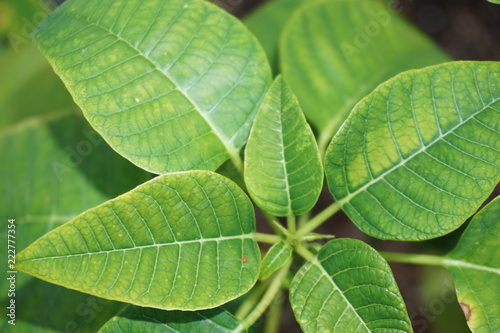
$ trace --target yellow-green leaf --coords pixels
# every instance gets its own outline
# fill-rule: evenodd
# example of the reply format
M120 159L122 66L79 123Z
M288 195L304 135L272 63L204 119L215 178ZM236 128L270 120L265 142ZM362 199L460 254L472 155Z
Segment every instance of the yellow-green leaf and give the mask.
M270 83L270 69L264 52L254 37L238 20L214 5L202 0L68 0L35 30L35 40L69 90L91 124L115 150L142 168L157 173L195 169L214 170L229 158L240 162L239 151L246 141L254 117L261 100Z
M497 197L477 214L474 217L454 250L448 254L444 264L452 274L457 290L457 296L469 326L473 332L500 332L500 308L499 304L500 296L500 248L498 244L500 237L500 197Z
M17 256L17 269L56 284L105 298L156 308L192 310L216 307L247 292L256 281L259 273L260 255L255 237L255 219L253 209L249 199L238 186L226 178L208 171L190 171L168 174L154 179L125 194L87 211L39 239Z
M111 333L120 332L122 333L151 332L209 333L242 333L247 331L240 326L240 324L237 319L229 312L221 308L198 311L169 311L147 308L133 306L129 306L122 312L113 318L102 327L99 333Z
M313 133L302 112L295 96L281 76L279 76L269 90L256 116L245 151L245 182L252 198L261 209L274 215L279 216L299 215L307 212L313 207L319 196L323 183L323 169L319 153Z
M410 321L402 298L389 266L385 260L372 248L359 240L349 239L336 239L324 245L317 255L306 263L298 272L294 278L290 290L290 300L295 316L303 331L307 333L326 332L342 333L351 332L412 332Z
M0 192L7 195L0 196L0 220L0 244L4 245L0 250L2 262L7 263L8 251L14 249L19 252L43 235L84 211L129 190L151 178L150 174L136 167L113 151L89 125L79 111L73 111L51 113L41 117L33 117L0 132L0 155L5 160L0 165ZM0 320L0 332L58 332L81 329L96 331L107 319L115 314L121 305L41 281L23 273L8 273L7 269L1 269L0 280L5 281L11 274L15 274L15 305L17 309L15 326L8 324L6 320ZM8 296L10 284L1 282L0 287L0 316L5 319L10 300ZM9 228L8 219L14 219L13 226ZM9 271L16 270L15 264Z
M0 110L2 110L2 116L0 120L0 129L5 130L20 121L31 116L35 116L47 114L59 110L76 109L70 95L65 88L60 79L56 76L43 56L34 45L30 44L16 52L9 50L8 52L0 53L0 85Z
M493 190L500 180L500 62L453 62L418 70L408 71L397 76L381 85L356 105L349 118L334 138L328 150L325 163L329 189L344 210L360 229L374 237L398 240L421 240L437 237L453 231L466 221L480 206Z
M315 0L299 8L288 22L283 31L280 48L280 63L282 72L296 94L309 121L319 132L319 146L323 154L330 139L337 131L355 104L379 84L404 70L413 69L444 62L450 59L424 35L418 31L396 13L392 6L393 1L359 0Z
M284 241L280 241L272 246L268 251L264 257L261 264L260 276L259 279L264 280L266 279L277 270L283 266L286 262L292 255L292 247L288 243Z

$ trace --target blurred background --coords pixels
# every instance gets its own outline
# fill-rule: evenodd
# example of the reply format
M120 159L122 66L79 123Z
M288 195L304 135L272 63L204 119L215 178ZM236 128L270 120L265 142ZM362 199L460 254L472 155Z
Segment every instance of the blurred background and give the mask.
M27 117L67 108L72 106L72 99L33 44L30 35L34 28L63 0L0 0L0 111L2 115L0 122L0 131L4 130ZM500 5L495 5L484 0L400 0L398 7L406 18L431 38L456 60L485 60L500 61ZM416 333L469 332L463 315L454 295L454 286L450 276L446 270L436 267L426 267L396 264L391 264L405 301ZM348 237L360 239L381 250L435 254L444 254L453 248L466 225L450 235L434 240L416 243L383 241L373 239L360 232L345 216L339 214L323 226L321 232L333 234L337 237ZM238 17L244 18L265 2L265 0L211 0L215 3ZM290 333L300 331L289 308L282 317L282 331ZM328 191L324 191L317 208L327 207L333 200ZM263 222L258 228L264 232L267 226ZM493 196L500 194L498 187Z

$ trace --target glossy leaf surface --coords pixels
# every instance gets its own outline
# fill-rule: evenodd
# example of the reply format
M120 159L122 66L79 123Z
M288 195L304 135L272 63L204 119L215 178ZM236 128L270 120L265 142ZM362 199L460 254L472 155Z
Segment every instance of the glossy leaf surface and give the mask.
M499 306L500 292L500 250L498 243L500 236L500 197L497 197L474 217L454 250L447 256L446 267L452 274L457 290L457 296L470 328L474 332L495 332L500 331L500 310Z
M0 224L0 243L6 245L0 250L2 262L7 263L8 219L15 219L14 246L18 253L38 238L87 209L125 192L150 178L150 174L144 172L116 154L88 124L80 113L75 111L67 111L29 119L2 131L0 135L0 154L8 163L0 163L0 192L7 194L0 196L0 219L5 222ZM0 332L59 332L70 330L84 329L95 331L110 317L117 313L120 305L115 302L103 300L41 281L18 271L16 275L16 326L9 325L5 320L0 321ZM9 300L8 296L9 283L0 283L0 315L5 319ZM6 269L1 269L0 277L3 282L9 275Z
M295 316L303 331L307 333L320 332L374 332L378 331L397 332L412 332L411 326L405 306L389 266L385 260L373 249L361 241L350 239L338 239L330 242L323 246L316 257L306 263L295 276L290 289L290 299Z
M500 180L500 63L488 62L455 62L403 73L381 85L355 107L349 119L332 141L326 156L326 173L330 190L350 218L365 232L377 238L401 240L422 240L444 235L456 229L479 208Z
M292 255L292 248L288 243L284 241L280 241L272 246L268 251L264 257L261 263L260 280L264 280L266 279L277 270L283 266L286 262Z
M101 328L100 333L110 333L119 332L126 333L147 332L151 333L156 332L185 332L208 333L224 333L247 332L241 328L237 319L228 312L220 308L200 311L167 311L163 310L130 306L118 315L111 319L105 326Z
M125 194L87 211L38 240L17 256L17 269L56 284L106 298L149 307L192 310L218 306L247 292L257 280L261 255L254 239L255 223L253 208L248 198L237 185L223 177L209 171L192 171L188 172L168 174L150 181Z
M306 121L295 96L281 76L279 76L269 90L259 110L254 122L245 151L245 182L252 198L259 207L263 210L277 216L299 215L309 211L316 202L320 193L323 182L323 170L317 146L313 133Z
M91 124L116 151L146 170L157 173L195 169L214 170L229 158L239 160L238 151L245 144L254 115L262 98L270 83L270 70L265 54L256 40L238 20L209 2L200 0L131 0L70 0L61 5L49 18L40 25L34 35L36 42L63 80Z
M448 61L448 57L426 37L397 15L395 11L387 2L368 0L319 0L299 8L288 22L283 32L280 49L280 63L282 72L297 96L308 119L320 133L319 146L323 149L347 117L355 104L379 84L404 70L413 69Z

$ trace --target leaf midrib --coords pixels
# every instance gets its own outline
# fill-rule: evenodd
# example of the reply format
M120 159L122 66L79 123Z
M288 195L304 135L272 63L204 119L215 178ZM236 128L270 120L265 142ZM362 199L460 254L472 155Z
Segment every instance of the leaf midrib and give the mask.
M336 290L338 290L340 294L345 301L348 307L352 309L355 315L366 329L366 330L370 331L365 321L361 318L353 305L347 298L344 294L341 288L338 287L338 286L327 271L325 269L317 258L318 257L315 257L311 259L312 263L319 268L324 275Z
M280 145L281 151L280 151L282 159L282 166L284 174L284 178L286 189L285 189L288 201L287 208L287 215L289 216L293 214L292 203L292 199L290 189L289 179L288 166L285 149L284 137L285 133L284 134L283 113L286 111L283 99L284 97L284 82L285 81L281 80L278 92L279 94L279 98L280 106L277 111L279 119L280 133L279 131L280 141Z
M443 260L443 264L450 267L456 267L470 269L482 271L496 274L500 275L500 268L495 268L476 264L461 260L451 259L446 258Z
M193 101L187 92L183 90L179 84L166 72L161 69L160 65L137 48L127 40L111 30L95 22L92 22L85 18L71 15L66 12L64 12L59 15L64 16L87 23L89 25L94 26L114 37L128 46L144 59L154 66L154 69L165 76L165 78L172 82L177 90L184 96L195 109L199 115L203 118L214 133L229 153L232 159L237 158L238 151L239 150L229 144L229 140L221 133L215 125L201 110L198 104Z
M23 260L18 260L17 263L21 263L34 261L56 259L60 258L79 257L87 255L95 255L111 253L123 252L133 250L140 250L148 248L160 247L167 246L177 245L181 246L185 244L195 243L218 242L237 239L245 240L246 239L254 239L254 234L245 234L243 235L229 236L210 238L201 238L196 240L182 241L176 241L169 243L149 244L151 245L137 246L128 248L107 250L74 254L63 255L53 256L48 256L40 258L36 258Z
M273 265L281 256L285 251L289 249L289 245L288 245L285 243L284 242L282 246L279 250L277 254L273 256L273 257L269 263L269 267Z
M423 146L413 153L406 158L401 160L401 161L381 174L353 192L350 193L345 197L339 200L338 199L339 205L343 206L347 203L353 198L362 192L366 190L372 185L376 183L395 170L404 165L418 155L431 147L442 139L451 134L457 129L468 122L471 119L488 108L495 103L500 100L500 97L497 97L477 111L471 114L465 119L461 122L451 128L445 133L440 132L438 136L427 145Z

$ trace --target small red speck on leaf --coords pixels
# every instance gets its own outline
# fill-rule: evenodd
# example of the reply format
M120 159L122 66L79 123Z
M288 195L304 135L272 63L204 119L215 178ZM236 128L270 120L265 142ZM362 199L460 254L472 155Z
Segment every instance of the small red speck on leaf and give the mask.
M242 258L242 262L245 263L247 262L247 257L246 256Z

